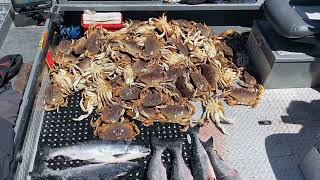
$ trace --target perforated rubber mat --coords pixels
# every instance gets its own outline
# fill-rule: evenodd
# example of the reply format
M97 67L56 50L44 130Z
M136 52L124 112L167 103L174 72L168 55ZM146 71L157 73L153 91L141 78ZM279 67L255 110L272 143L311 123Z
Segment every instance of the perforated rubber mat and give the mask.
M86 162L78 160L65 161L63 157L56 157L47 161L41 161L39 154L42 148L55 148L77 143L97 139L93 135L92 129L90 125L90 119L99 117L95 112L87 118L79 122L77 121L73 121L72 118L80 116L83 113L79 105L81 97L80 92L68 97L68 108L60 108L59 112L55 111L45 112L43 124L38 145L40 150L38 153L38 158L39 160L33 171L38 171L37 168L43 163L48 167L52 169L62 169L84 165L86 164ZM176 124L164 124L156 123L152 126L144 127L140 122L135 122L140 130L140 134L132 140L132 144L136 144L143 145L150 148L150 140L152 136L162 139L172 139L170 140L181 139L183 142L183 156L188 166L190 146L187 142L187 133L180 131L180 126ZM148 165L151 155L144 158L136 160L140 163L140 168L127 173L128 174L118 179L145 179ZM162 155L162 159L163 163L167 169L167 175L170 176L171 170L171 154L166 150Z

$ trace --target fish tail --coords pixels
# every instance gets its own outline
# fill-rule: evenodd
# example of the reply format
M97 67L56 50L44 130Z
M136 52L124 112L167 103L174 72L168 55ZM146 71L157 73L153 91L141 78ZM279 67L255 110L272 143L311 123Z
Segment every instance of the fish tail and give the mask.
M182 149L183 143L181 140L170 140L166 141L166 147L170 150L175 149L173 148Z
M198 125L194 126L192 128L188 129L188 132L191 133L199 133L200 126Z
M239 173L235 170L229 167L219 156L215 154L214 149L214 144L213 137L210 138L210 139L205 142L202 142L200 141L205 149L209 158L215 172L219 180L220 179L237 180L241 180Z
M40 151L41 153L39 157L41 160L47 160L51 158L49 155L50 155L50 149L47 147L43 147L45 148L41 148Z
M183 144L182 140L170 140L166 141L166 147L167 147L169 151L173 153L173 155L181 154L182 152L182 148Z
M197 125L193 127L189 129L188 128L188 133L189 133L191 137L196 138L198 138L199 131L200 127L201 126Z
M206 142L199 141L201 142L203 147L204 147L206 151L212 151L214 148L214 144L213 137L209 138Z
M162 140L158 139L160 138L155 137L151 137L151 144L153 149L156 149L160 151L164 151L166 148L166 143Z
M41 173L37 171L33 171L29 172L29 175L33 178L40 178L41 177Z
M29 175L33 178L40 178L45 176L43 172L47 169L47 167L44 162L42 162L34 168L33 171L29 172Z

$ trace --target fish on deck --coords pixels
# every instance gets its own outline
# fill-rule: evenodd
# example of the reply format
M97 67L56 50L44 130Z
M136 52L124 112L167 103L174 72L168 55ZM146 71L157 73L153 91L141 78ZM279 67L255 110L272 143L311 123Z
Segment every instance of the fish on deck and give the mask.
M203 145L207 153L211 163L217 176L218 180L241 180L241 178L239 174L236 170L232 169L226 165L226 163L218 157L214 151L213 138L211 137L208 141L204 142Z
M87 142L83 142L68 146L57 148L43 148L42 150L43 158L47 160L57 156L64 156L68 160L83 160L88 161L92 163L105 163L103 164L112 163L118 163L145 157L150 154L150 149L140 145L132 145L128 143L120 141L116 142L100 141L89 141Z
M57 170L49 169L48 167L44 167L38 172L31 172L30 175L35 178L36 177L46 178L53 177L60 179L64 179L91 180L109 179L111 180L116 179L122 176L123 176L132 170L139 167L139 164L136 162L131 162L130 161L126 162L113 164L92 164L76 167L66 168L68 169Z
M151 139L152 151L152 156L149 163L148 167L147 178L149 180L167 180L167 176L166 169L163 164L162 161L161 156L166 147L165 143L161 140L157 139L159 138L152 137Z
M194 179L199 180L215 180L217 179L213 168L211 164L208 156L207 153L201 143L198 136L199 128L199 126L194 126L193 128L189 129L189 134L191 138L191 147L192 151L191 158L191 168Z
M171 176L171 180L193 180L193 178L192 174L190 170L185 163L183 158L182 155L182 150L183 142L180 140L177 140L173 141L168 141L167 143L167 147L168 149L171 153L173 157L172 171Z

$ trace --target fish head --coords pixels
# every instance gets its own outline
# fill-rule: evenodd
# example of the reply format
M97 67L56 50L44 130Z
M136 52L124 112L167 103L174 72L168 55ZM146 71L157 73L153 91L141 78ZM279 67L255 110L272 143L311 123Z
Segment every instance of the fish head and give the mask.
M143 154L148 155L152 152L151 151L150 149L143 146L133 145L135 146L129 146L128 148L128 152L131 154Z

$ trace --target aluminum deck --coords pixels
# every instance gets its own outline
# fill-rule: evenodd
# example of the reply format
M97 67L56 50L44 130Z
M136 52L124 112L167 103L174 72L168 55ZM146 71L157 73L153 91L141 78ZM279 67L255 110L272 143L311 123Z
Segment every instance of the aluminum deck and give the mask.
M224 146L218 148L223 150L222 155L231 166L238 170L244 179L249 180L255 179L256 180L266 179L271 180L303 180L304 178L299 167L301 160L316 142L320 141L320 93L314 89L308 88L303 89L282 89L266 90L265 94L260 104L254 109L247 107L240 106L236 107L230 107L226 106L226 115L231 118L235 119L236 124L232 126L224 125L231 135L225 138ZM272 121L272 125L259 125L258 121L268 120Z
M234 168L239 172L244 180L259 180L263 179L272 180L305 180L299 167L300 161L316 142L320 140L320 93L316 90L309 88L303 89L278 89L266 90L265 94L258 106L254 109L248 107L240 106L230 107L225 105L225 115L235 120L235 125L224 125L230 136L221 135L218 131L216 138L215 143L220 155ZM272 121L272 125L259 125L258 121L268 120ZM39 122L39 118L33 119ZM42 102L41 98L37 102Z
M316 90L308 88L302 89L280 89L266 90L261 102L255 109L249 107L239 106L233 107L225 106L226 116L235 119L235 125L223 125L231 136L225 136L218 133L215 142L220 155L234 168L239 172L244 180L259 180L263 179L272 180L303 180L304 178L298 165L304 156L316 142L320 140L320 93ZM21 42L27 42L34 45L27 47L37 47L42 29L37 27L29 27L25 29L11 29L8 34L6 41L13 43L12 46L7 45L3 46L0 52L5 53L9 53L10 47L16 47ZM26 37L21 34L31 29L37 32L27 37L32 39L25 41ZM33 57L35 53L35 49L29 50L22 48L26 56ZM272 125L259 125L258 121L268 120L272 121ZM41 95L37 102L41 102ZM15 41L9 41L10 37Z
M231 107L225 104L225 115L230 118L234 119L235 125L224 125L230 136L223 135L214 129L215 139L215 146L219 154L228 164L239 172L244 180L304 180L304 177L300 169L299 164L308 151L320 140L320 94L317 90L309 88L302 88L298 89L267 89L261 101L256 108L241 106L237 106ZM48 80L47 73L45 73L43 84L37 98L36 102L35 113L32 118L37 127L42 126L43 112L41 103L43 102L43 90L46 86ZM273 123L270 125L259 125L257 121L263 121L268 120ZM33 154L27 155L26 160L30 160L30 166L36 153ZM37 145L38 141L31 140L35 147L29 146L28 148L34 149ZM39 130L38 134L33 134L34 138L41 134ZM215 126L211 125L203 129L209 129ZM196 114L201 115L201 109ZM31 164L30 170L33 168Z
M0 39L0 48L5 38L10 27L12 21L9 13L11 6L7 0L0 0L0 34L1 32Z

